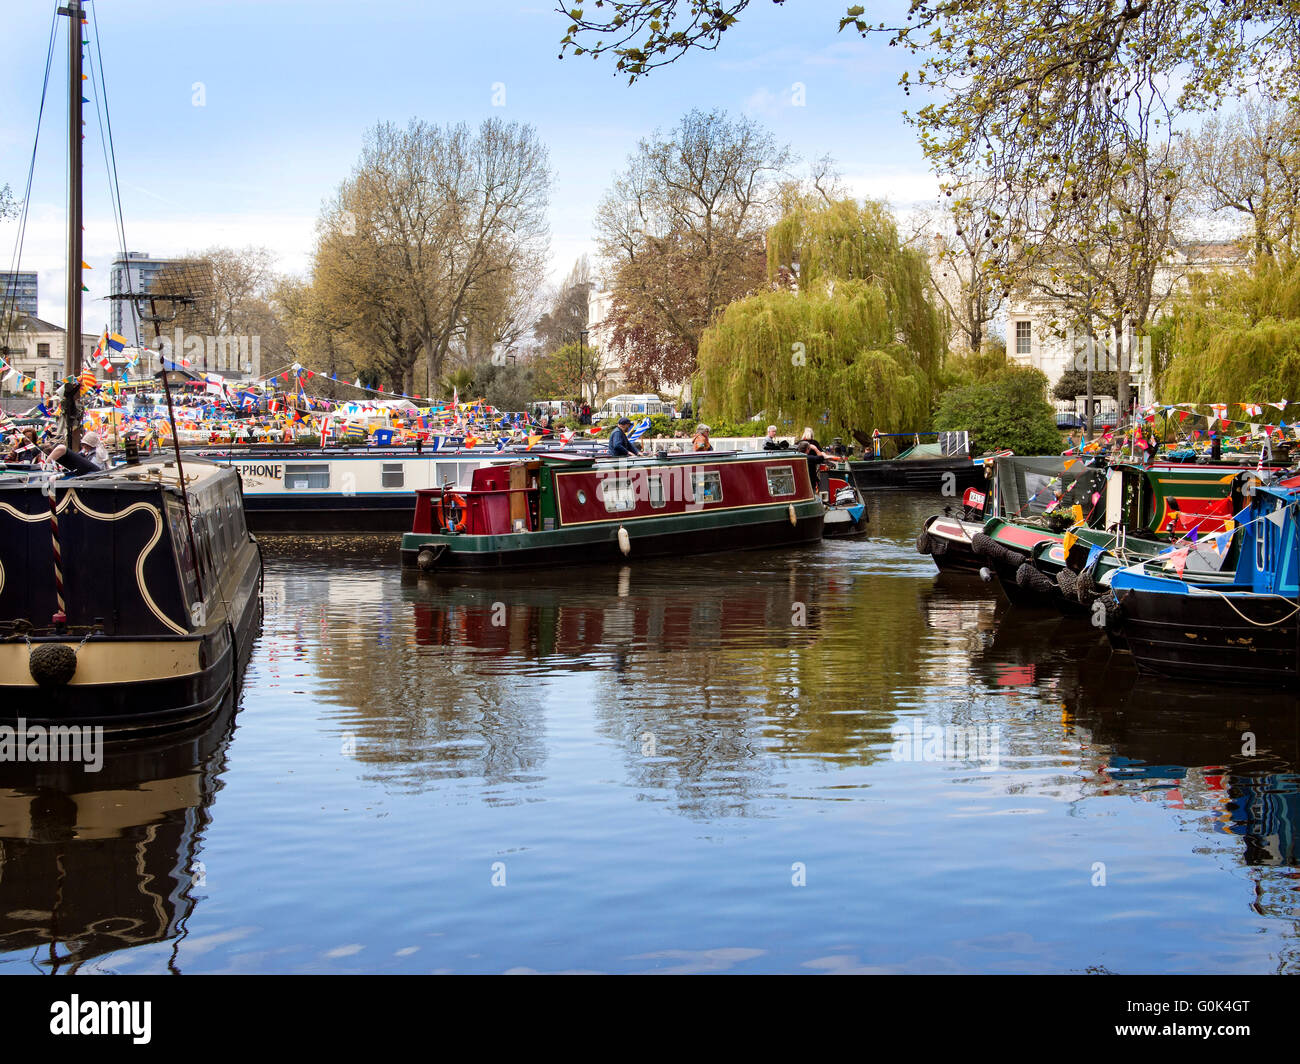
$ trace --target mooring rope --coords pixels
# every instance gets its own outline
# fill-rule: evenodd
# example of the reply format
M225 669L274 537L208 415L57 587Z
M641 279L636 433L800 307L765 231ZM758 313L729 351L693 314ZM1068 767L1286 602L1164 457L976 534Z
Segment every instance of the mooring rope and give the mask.
M1255 621L1248 617L1235 605L1227 594L1212 588L1202 588L1222 598L1241 619L1256 627L1271 627L1285 623L1300 612L1300 605L1295 606L1290 613L1272 622L1261 622ZM1289 599L1284 596L1266 596L1272 598L1280 598L1289 603Z

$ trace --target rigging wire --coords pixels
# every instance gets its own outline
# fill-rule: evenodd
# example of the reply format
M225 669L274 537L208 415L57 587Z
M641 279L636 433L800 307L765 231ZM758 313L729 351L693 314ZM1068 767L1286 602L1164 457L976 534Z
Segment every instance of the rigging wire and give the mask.
M52 16L43 82L31 159L29 166L11 264L12 288L12 304L16 310L17 292L16 275L21 259L25 238L37 152L45 104L47 97L56 37L58 12ZM0 302L0 314L5 320L5 334L3 343L7 348L14 322L14 316L10 311L10 300L4 297Z

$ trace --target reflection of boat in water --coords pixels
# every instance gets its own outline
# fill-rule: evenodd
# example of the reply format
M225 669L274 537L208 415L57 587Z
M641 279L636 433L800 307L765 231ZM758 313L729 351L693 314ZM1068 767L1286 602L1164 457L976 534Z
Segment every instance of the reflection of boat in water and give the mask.
M681 595L681 581L690 579L690 569L672 568L676 583L665 587L650 573L630 567L607 571L601 579L585 579L580 590L540 574L477 574L468 582L462 577L434 577L435 595L425 594L428 585L410 586L416 645L466 647L492 654L533 659L556 654L578 661L600 647L633 645L671 652L695 651L738 642L768 641L784 645L795 616L802 627L816 627L818 598L812 577L801 574L792 580L783 574L766 581L747 577L726 594L710 601ZM716 578L716 570L701 569L701 578Z
M196 863L232 731L233 699L229 698L219 713L202 725L145 738L133 738L107 743L100 772L86 772L81 765L5 763L0 796L0 968L16 962L55 971L74 971L95 958L123 949L180 938L196 901L192 888L202 884L202 866Z

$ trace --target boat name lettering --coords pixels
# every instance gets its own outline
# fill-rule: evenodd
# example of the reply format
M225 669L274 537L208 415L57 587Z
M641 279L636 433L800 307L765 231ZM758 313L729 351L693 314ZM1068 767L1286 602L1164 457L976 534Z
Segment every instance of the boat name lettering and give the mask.
M245 467L247 475L268 478L278 480L282 479L283 467L280 465L252 465Z

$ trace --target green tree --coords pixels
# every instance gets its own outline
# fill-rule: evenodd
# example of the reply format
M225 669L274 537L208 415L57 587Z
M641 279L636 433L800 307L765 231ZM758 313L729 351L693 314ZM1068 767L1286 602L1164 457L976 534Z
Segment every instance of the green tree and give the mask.
M969 430L975 447L983 452L1007 448L1024 455L1060 453L1062 437L1056 427L1054 411L1044 398L1048 381L1040 370L1014 366L988 381L951 390L943 396L934 418L937 430Z
M1176 301L1156 332L1152 347L1161 367L1157 389L1162 401L1170 403L1263 403L1300 397L1300 259L1285 256L1261 258L1250 270L1195 276L1189 292Z
M1065 371L1053 387L1052 396L1060 400L1073 400L1079 396L1087 394L1088 383L1086 370L1071 369ZM1095 371L1092 375L1092 389L1094 395L1116 397L1118 388L1117 374L1112 371Z
M920 252L902 247L892 219L882 204L841 201L821 209L799 207L774 226L768 238L768 271L779 287L730 304L701 340L698 395L708 417L744 420L761 412L770 419L813 425L827 424L831 435L861 430L899 431L924 428L946 338L942 317L930 298L928 263Z
M551 353L534 359L532 363L533 381L538 398L561 399L591 398L604 370L604 359L600 350L588 344L574 341Z
M473 378L472 390L476 397L481 396L491 405L500 410L514 412L527 410L537 396L533 378L533 371L531 365L511 359L502 364L490 362L480 364L472 368Z

